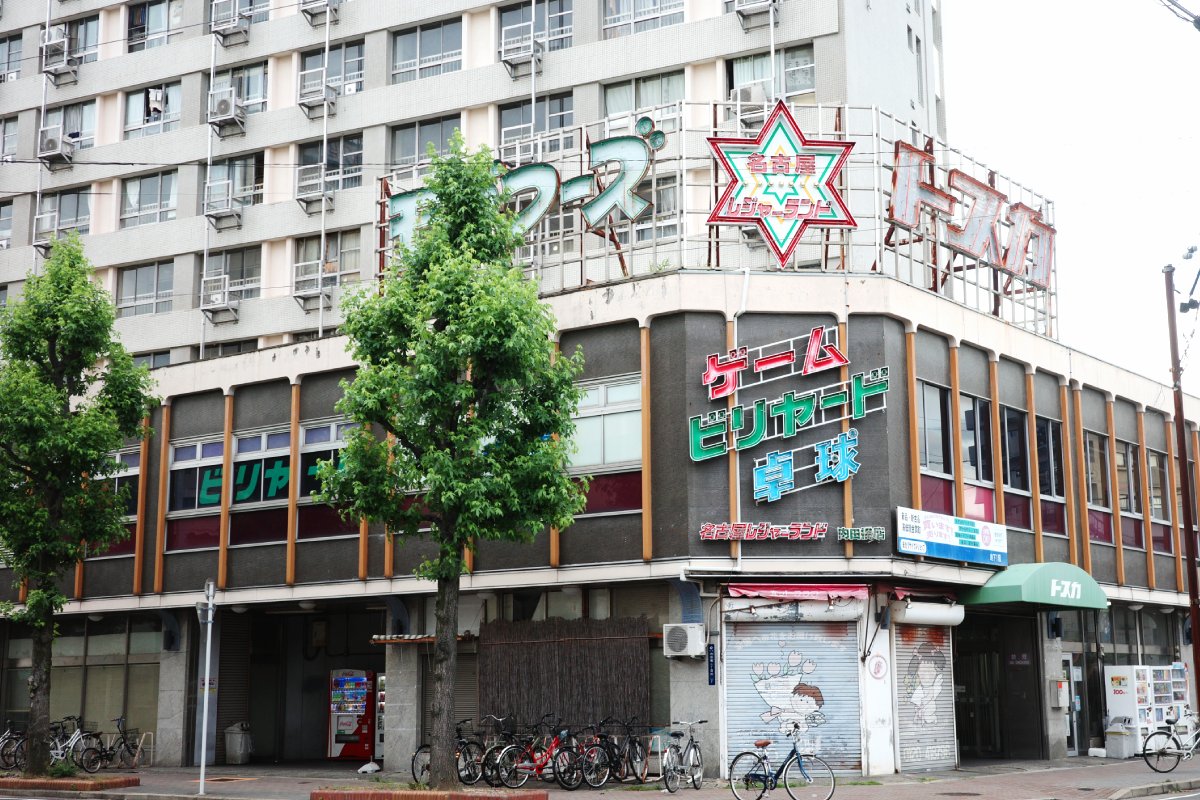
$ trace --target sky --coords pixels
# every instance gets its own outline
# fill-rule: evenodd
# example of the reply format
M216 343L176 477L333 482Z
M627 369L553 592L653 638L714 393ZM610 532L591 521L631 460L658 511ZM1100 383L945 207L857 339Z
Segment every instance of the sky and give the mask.
M1174 263L1176 287L1186 297L1200 268L1200 254L1188 261L1181 256L1200 240L1200 32L1155 0L1007 0L1001 4L976 0L942 0L944 88L948 143L1054 201L1055 209L1059 340L1085 353L1169 384L1170 364L1163 266ZM1200 309L1178 317L1185 392L1200 396L1200 336ZM1184 6L1200 13L1200 0L1179 0Z

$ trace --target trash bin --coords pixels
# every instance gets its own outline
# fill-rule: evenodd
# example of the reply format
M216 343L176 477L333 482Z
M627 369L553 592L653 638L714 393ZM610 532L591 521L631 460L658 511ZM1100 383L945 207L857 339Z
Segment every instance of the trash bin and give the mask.
M1111 718L1105 732L1105 749L1107 758L1127 759L1139 755L1138 739L1131 718L1119 716Z
M253 750L250 732L250 724L246 722L239 722L225 728L226 763L232 765L249 763L249 757Z

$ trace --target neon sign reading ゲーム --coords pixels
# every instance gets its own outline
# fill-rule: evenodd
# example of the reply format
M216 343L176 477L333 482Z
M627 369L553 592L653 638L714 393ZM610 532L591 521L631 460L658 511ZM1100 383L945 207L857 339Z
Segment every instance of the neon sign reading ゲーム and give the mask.
M636 220L652 205L634 191L649 172L654 152L661 150L667 143L666 133L654 128L653 120L643 116L635 125L636 136L618 136L590 143L587 149L590 166L583 174L564 180L555 166L547 163L531 163L507 171L499 179L500 186L512 197L522 197L525 201L516 216L515 227L522 235L530 230L557 204L563 208L578 206L586 225L594 230L619 211L628 220ZM433 196L430 190L422 188L390 195L387 199L389 236L395 242L409 243L420 222L422 204ZM607 185L601 184L596 172L612 164L617 166L616 174L608 178Z
M773 400L761 399L689 418L689 451L693 461L703 461L774 440L793 438L804 430L847 420L857 420L887 407L888 367L852 374L848 380L834 382L806 392L787 391ZM801 377L849 365L836 340L836 329L816 325L808 334L754 348L740 347L725 355L709 354L702 379L712 401L730 396L737 390L791 377ZM753 472L754 500L772 502L783 496L829 482L846 481L860 469L858 459L859 431L852 427L831 438L790 450L773 450L755 461Z
M971 204L961 226L951 220L960 199L922 178L932 171L933 155L898 141L895 146L891 201L887 213L887 221L911 232L921 232L922 208L928 208L942 227L937 240L949 250L982 261L1043 288L1049 288L1052 268L1055 229L1044 221L1041 212L1020 202L1009 205L1006 218L1009 224L1006 246L1000 244L1001 216L1009 200L1005 194L957 169L950 169L947 184ZM1028 258L1033 244L1032 259Z

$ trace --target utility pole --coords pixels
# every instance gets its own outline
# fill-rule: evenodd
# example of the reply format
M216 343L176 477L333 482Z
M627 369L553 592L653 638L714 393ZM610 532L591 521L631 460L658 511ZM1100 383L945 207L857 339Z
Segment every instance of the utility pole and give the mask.
M1187 584L1189 597L1188 619L1190 624L1193 671L1191 678L1193 693L1198 689L1196 671L1200 669L1200 592L1197 585L1197 547L1196 536L1193 530L1193 502L1188 461L1186 422L1181 384L1181 368L1178 347L1173 264L1163 267L1165 278L1175 415L1175 429L1181 466L1180 485L1182 496L1182 521L1185 543ZM1189 310L1190 304L1183 304L1183 311Z

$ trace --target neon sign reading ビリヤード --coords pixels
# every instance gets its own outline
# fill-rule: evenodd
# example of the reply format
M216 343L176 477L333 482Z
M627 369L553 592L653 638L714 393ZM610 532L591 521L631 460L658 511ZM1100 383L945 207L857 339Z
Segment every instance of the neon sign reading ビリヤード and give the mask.
M634 191L649 173L654 153L666 146L667 134L654 128L654 121L644 116L633 126L637 135L614 137L590 143L587 150L590 165L583 174L564 180L554 165L542 162L527 164L507 171L499 179L500 186L511 197L522 197L524 204L516 216L515 226L520 234L528 233L556 204L562 208L578 206L587 227L595 230L617 213L629 220L637 220L652 204ZM422 205L433 196L430 190L422 188L389 195L387 199L389 235L393 242L409 243L420 222ZM596 173L610 165L617 165L616 174L608 177L606 186L601 183Z
M693 461L703 461L770 441L791 439L803 431L838 422L861 419L871 412L885 410L888 385L888 367L852 374L847 381L835 381L807 392L788 391L771 400L765 398L689 418L689 452ZM753 348L741 347L725 355L709 354L702 380L712 400L730 397L738 390L791 377L802 377L849 365L849 361L837 345L836 329L818 325L806 335ZM753 472L754 500L773 502L783 496L829 482L843 482L858 472L859 431L852 427L831 438L790 450L775 449L755 461Z

